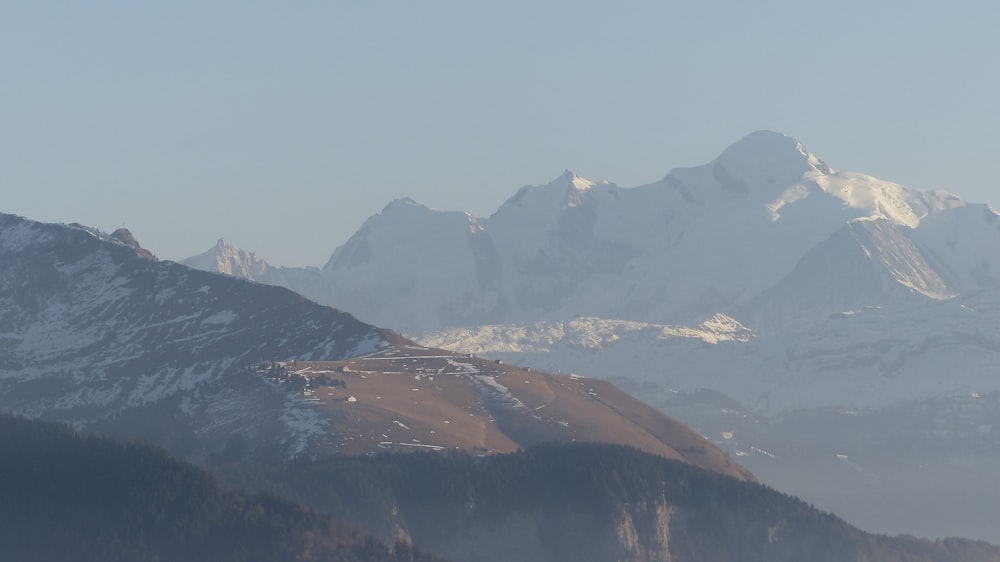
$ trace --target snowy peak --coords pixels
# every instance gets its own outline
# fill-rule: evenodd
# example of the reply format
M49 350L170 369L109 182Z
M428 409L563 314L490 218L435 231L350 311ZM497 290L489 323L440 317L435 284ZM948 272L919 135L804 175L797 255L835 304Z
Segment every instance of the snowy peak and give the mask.
M988 250L999 246L988 218L998 215L984 211L970 213L976 220L963 222L954 210L966 204L950 193L918 191L862 174L835 172L794 138L770 131L756 131L728 147L712 163L673 170L663 181L632 188L586 179L567 169L547 183L522 187L489 218L478 220L465 212L434 210L408 198L394 200L373 216L314 273L274 268L258 282L282 284L323 303L347 310L366 320L415 334L441 328L539 320L560 320L577 315L656 323L692 325L719 310L758 326L739 312L791 274L806 255L815 253L805 264L831 274L826 278L797 273L793 279L810 284L800 292L837 306L900 296L936 299L1000 283L1000 256ZM844 228L851 220L879 219L873 223ZM925 220L932 222L923 234L913 235ZM224 271L239 271L234 258ZM857 270L859 278L852 280L845 274ZM817 247L842 230L833 242Z
M835 172L822 161L808 151L796 139L771 131L758 131L748 135L724 150L718 158L707 164L691 168L679 168L671 171L661 183L679 192L688 203L707 203L714 200L749 200L755 202L769 202L783 193L789 187L813 178L831 175Z
M347 242L337 248L323 268L327 272L359 267L380 260L372 251L376 248L394 248L393 251L401 251L405 248L413 259L422 259L428 248L445 248L463 243L466 235L482 232L483 228L471 214L461 211L443 211L432 209L409 198L400 198L392 201L377 214L370 216ZM378 275L377 271L368 273ZM390 255L387 259L396 259Z
M598 183L581 177L567 168L560 176L547 185L554 186L577 191L586 191Z
M203 253L181 261L181 264L200 270L216 272L244 279L257 280L271 269L270 265L253 252L239 249L220 238L214 247Z
M428 207L408 197L394 199L378 213L369 217L362 226L359 232L370 230L374 228L388 228L401 234L406 229L416 224L424 224L440 222L449 224L458 223L466 225L470 231L474 232L480 229L472 215L463 211L439 210Z
M827 175L834 173L833 169L811 153L797 139L772 131L763 130L751 133L724 150L714 163L724 167L735 176L742 178L775 176L787 173L801 175L810 172L816 172Z
M510 198L490 217L491 221L504 215L523 217L532 217L536 220L552 220L564 210L581 206L594 197L594 188L601 187L615 189L615 184L603 180L595 181L584 178L567 169L553 180L543 185L523 186L516 194Z
M394 222L402 220L410 220L425 223L441 222L451 224L456 223L464 225L470 233L475 233L483 230L474 216L467 212L461 211L443 211L430 208L408 197L394 199L377 215L370 218L368 222L376 223L380 222L385 223Z
M559 186L566 191L566 195L564 205L567 207L575 207L581 205L586 200L587 192L598 183L581 177L567 169L561 176L549 184Z

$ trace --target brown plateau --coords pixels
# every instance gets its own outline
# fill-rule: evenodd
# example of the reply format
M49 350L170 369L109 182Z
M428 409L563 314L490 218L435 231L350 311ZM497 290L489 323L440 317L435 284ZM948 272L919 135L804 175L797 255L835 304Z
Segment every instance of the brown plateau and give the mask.
M756 478L697 432L622 391L608 381L536 372L481 358L401 343L345 361L313 362L298 361L284 364L289 373L301 375L312 383L303 398L331 422L317 449L348 454L364 454L381 450L461 450L475 454L511 452L530 445L555 442L598 442L622 444L748 481ZM322 376L339 382L333 386L316 385L315 381Z

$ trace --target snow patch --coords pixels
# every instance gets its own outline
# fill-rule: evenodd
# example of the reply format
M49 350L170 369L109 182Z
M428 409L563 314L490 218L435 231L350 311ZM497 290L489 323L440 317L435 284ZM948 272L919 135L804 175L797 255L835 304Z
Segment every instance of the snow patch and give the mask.
M217 325L226 325L231 323L239 317L235 312L229 310L220 311L207 317L202 320L202 324Z
M280 419L290 433L287 442L291 448L290 456L294 457L305 451L308 447L310 440L325 434L329 419L324 418L320 413L305 407L306 401L294 398L285 409Z

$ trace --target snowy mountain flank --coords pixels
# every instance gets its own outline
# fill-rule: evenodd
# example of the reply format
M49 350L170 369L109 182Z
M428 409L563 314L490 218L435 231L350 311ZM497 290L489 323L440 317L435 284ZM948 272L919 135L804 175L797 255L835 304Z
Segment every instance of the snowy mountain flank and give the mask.
M369 353L400 337L360 322L348 314L316 304L286 289L255 284L156 260L129 237L133 243L83 227L39 223L11 215L0 215L0 409L21 415L68 422L81 429L153 439L188 457L203 458L239 432L290 454L311 429L301 421L312 416L295 397L258 377L245 376L247 366L263 358L337 359Z
M336 250L323 268L247 268L245 277L285 286L373 323L399 329L424 344L496 358L526 367L608 378L690 424L738 457L763 480L875 530L940 536L972 530L981 537L1000 542L1000 533L981 522L996 520L1000 496L995 486L971 499L931 494L941 486L931 476L950 472L967 481L983 481L1000 469L1000 422L984 408L969 410L959 431L927 405L1000 397L1000 215L987 205L968 203L950 192L913 189L864 174L836 171L790 136L759 130L734 143L709 164L672 170L659 182L628 188L566 172L547 184L521 188L488 218L430 209L409 199L393 201ZM830 423L811 433L811 447L792 446L788 435L822 412L833 412ZM878 481L878 493L861 494L853 505L840 505L846 494L827 485L834 469L840 482L860 490ZM921 437L857 425L862 422L896 427L900 419L923 420ZM846 463L836 445L849 437L857 444ZM910 516L916 509L940 514L915 524ZM882 463L882 451L903 447L907 452Z

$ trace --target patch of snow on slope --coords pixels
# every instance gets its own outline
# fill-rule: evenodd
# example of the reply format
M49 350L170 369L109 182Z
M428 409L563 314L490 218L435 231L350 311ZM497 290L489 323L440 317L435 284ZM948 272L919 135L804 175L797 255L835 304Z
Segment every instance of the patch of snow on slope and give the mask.
M354 357L371 354L386 346L386 342L376 333L370 333L356 345L354 349L348 353L348 357Z
M781 208L787 205L792 204L803 199L809 195L809 188L805 185L800 183L791 186L784 191L779 197L772 202L768 203L766 207L770 213L772 222L779 220L781 216L779 212Z
M223 310L215 313L203 319L201 323L206 324L228 325L238 318L238 315L234 312L230 310Z
M418 338L418 342L425 346L442 348L461 353L485 354L500 352L507 353L548 352L558 347L569 347L581 349L600 349L611 346L624 339L632 339L639 337L662 341L678 338L699 340L711 344L727 341L747 342L754 337L754 333L734 319L722 314L716 314L697 327L670 326L638 322L587 317L575 318L569 321L549 322L542 321L531 324L493 325L437 331Z
M24 220L19 222L12 227L6 227L0 240L0 249L6 252L19 252L30 246L52 238L52 234L39 228L39 224L31 221Z
M54 404L54 408L58 410L69 410L79 408L105 408L116 401L123 389L119 382L102 387L94 385L77 389L69 393L58 397Z
M234 363L234 358L225 358L211 364L192 365L182 370L167 368L157 372L140 376L129 396L126 405L130 407L153 403L181 392L191 390L200 384L210 381L216 372L226 372Z
M290 456L294 457L306 450L311 439L325 434L329 419L323 418L319 412L309 409L305 400L296 397L289 402L280 418L281 421L290 432L289 443L291 450Z
M478 375L473 377L473 379L481 389L489 392L505 406L517 409L527 409L527 406L510 392L508 388L497 381L495 377L490 375Z
M460 373L476 375L480 373L480 372L477 366L473 364L461 362L456 361L450 358L446 358L446 362L451 366L457 369Z

